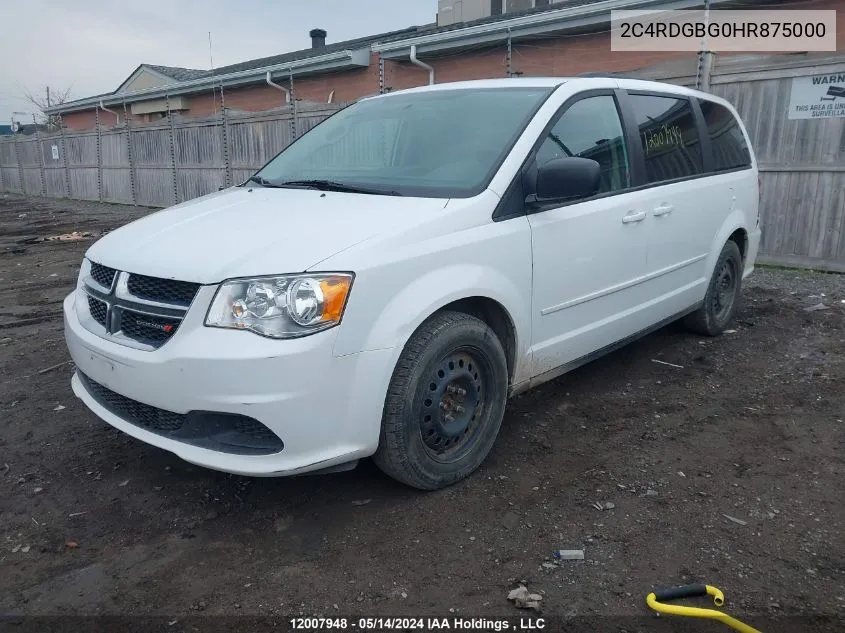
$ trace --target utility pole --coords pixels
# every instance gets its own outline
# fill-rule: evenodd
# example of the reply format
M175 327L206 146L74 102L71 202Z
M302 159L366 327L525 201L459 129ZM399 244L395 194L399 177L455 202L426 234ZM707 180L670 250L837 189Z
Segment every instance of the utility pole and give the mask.
M50 87L46 85L46 98L47 108L51 107Z

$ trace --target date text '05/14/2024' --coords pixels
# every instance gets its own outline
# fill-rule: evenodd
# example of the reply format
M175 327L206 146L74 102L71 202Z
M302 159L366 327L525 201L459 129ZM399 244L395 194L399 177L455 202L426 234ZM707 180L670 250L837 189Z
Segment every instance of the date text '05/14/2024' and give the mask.
M405 617L389 618L360 618L356 619L338 618L300 618L290 619L292 630L303 631L334 630L345 630L380 631L389 630L408 631L417 630L424 631L447 630L502 631L514 630L538 631L546 629L546 621L542 618L522 617L516 620L456 617L446 618L409 618Z

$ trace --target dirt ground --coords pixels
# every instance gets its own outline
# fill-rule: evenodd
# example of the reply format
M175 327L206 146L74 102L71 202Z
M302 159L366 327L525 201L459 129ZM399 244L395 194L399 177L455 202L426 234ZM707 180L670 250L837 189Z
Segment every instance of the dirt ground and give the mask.
M17 632L32 620L12 616L77 616L149 616L142 630L198 630L229 615L227 630L255 630L299 614L331 617L390 616L545 618L547 630L634 631L728 631L718 622L653 616L644 600L653 587L704 581L725 591L727 612L765 630L845 630L845 460L845 276L760 268L747 283L735 331L707 340L672 326L512 401L494 454L471 479L444 491L422 494L390 481L366 461L349 473L288 479L248 479L197 468L116 431L95 417L71 394L72 369L63 339L61 302L74 283L82 253L95 237L151 210L86 202L32 199L0 194L0 615ZM520 581L542 596L542 612L519 611L505 598ZM586 560L554 562L554 550L583 548ZM80 242L37 241L72 230L93 233Z

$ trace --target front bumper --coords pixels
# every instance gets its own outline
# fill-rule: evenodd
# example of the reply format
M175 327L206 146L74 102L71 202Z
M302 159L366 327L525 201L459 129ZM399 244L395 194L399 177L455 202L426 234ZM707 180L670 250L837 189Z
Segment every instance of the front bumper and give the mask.
M377 448L384 399L392 370L393 350L380 350L335 357L332 352L338 327L301 339L271 340L251 333L203 327L204 309L214 291L208 286L200 291L176 335L157 351L145 351L121 345L90 332L81 325L75 309L76 291L66 297L63 305L66 343L79 373L118 395L171 413L214 412L246 416L263 424L282 440L285 448L272 454L242 455L201 447L160 435L118 416L95 398L76 373L72 379L73 392L100 418L135 438L169 451L194 464L234 474L258 476L290 475L328 468L371 455Z

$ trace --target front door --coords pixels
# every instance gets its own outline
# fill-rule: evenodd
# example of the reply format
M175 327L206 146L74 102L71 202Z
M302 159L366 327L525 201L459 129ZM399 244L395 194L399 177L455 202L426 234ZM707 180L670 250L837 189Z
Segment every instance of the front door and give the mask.
M587 95L565 106L536 153L535 167L555 158L575 156L596 160L602 168L601 191L590 199L530 214L533 254L532 345L534 363L532 375L539 376L555 370L634 333L648 325L647 305L649 300L643 293L642 280L645 274L649 221L644 193L631 191L630 157L614 93Z

